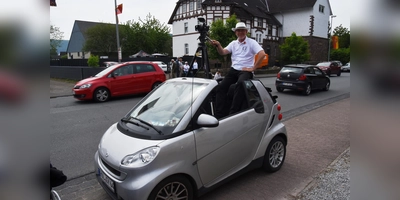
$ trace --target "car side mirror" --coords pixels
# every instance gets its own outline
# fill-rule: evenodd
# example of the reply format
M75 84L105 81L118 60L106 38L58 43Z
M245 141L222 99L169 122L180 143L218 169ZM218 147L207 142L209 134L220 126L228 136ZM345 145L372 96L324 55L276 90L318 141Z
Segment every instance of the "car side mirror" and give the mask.
M213 116L206 114L202 114L198 117L197 122L197 124L202 127L217 127L219 125L219 121Z

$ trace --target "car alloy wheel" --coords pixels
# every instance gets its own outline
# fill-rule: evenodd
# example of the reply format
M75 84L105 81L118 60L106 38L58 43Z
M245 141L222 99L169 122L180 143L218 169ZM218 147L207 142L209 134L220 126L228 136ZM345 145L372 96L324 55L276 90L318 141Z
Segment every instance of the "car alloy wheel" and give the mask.
M190 183L185 177L181 176L172 176L160 182L153 190L150 195L149 200L160 200L164 199L171 200L192 200L193 198L193 190Z
M284 141L281 137L275 137L270 143L266 151L266 153L264 157L263 169L268 172L275 172L279 170L282 166L284 162L286 154L286 147Z
M307 84L307 86L305 90L304 89L303 94L307 96L308 95L311 93L311 85L309 84Z
M104 102L108 100L110 96L110 93L108 89L103 87L99 87L101 88L97 88L94 93L94 100L98 102Z

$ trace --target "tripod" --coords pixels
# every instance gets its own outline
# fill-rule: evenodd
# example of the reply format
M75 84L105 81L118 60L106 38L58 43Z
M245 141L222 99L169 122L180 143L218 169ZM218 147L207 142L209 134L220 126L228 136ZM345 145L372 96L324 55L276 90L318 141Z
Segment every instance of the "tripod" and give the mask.
M207 33L209 28L206 24L204 18L199 18L198 20L204 24L202 25L197 25L195 29L199 31L200 35L198 39L200 40L200 43L198 43L198 47L190 64L189 70L189 74L191 71L193 75L193 65L194 61L201 56L201 61L199 66L205 67L204 68L204 78L206 78L211 79L212 77L210 70L209 62L208 58L207 47L205 43L206 40L211 40L207 35Z

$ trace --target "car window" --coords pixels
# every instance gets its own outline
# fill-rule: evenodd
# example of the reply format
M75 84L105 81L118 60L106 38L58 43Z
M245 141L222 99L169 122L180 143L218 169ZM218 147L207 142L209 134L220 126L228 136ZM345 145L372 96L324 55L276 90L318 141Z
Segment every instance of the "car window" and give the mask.
M141 73L156 71L154 67L152 66L154 65L146 64L143 64L139 65L135 65L133 66L134 70L134 71L136 74Z
M282 68L281 71L283 73L302 73L303 68L302 70L302 68L294 67L288 67L286 66Z
M304 72L306 74L315 74L314 69L311 67L309 67L305 69Z
M320 75L324 74L323 73L318 67L314 67L314 70L315 74Z
M127 65L120 67L117 69L113 71L114 76L124 76L128 75L133 74L133 72L132 65Z
M249 108L254 108L257 113L264 113L264 106L259 93L258 92L252 81L249 80L244 82L247 98Z

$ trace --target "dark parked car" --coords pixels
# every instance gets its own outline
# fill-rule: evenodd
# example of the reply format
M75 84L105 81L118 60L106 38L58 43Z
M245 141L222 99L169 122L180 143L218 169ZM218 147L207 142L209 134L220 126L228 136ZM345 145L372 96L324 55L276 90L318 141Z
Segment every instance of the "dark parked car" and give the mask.
M164 72L156 63L145 61L134 61L113 65L105 69L93 77L87 78L80 81L73 87L73 94L76 99L83 100L93 100L101 102L106 101L113 96L119 96L144 93L148 93L167 79Z
M328 92L330 85L330 78L322 71L317 67L313 65L299 64L292 64L288 65L285 65L280 71L277 75L277 77L275 85L278 92L282 92L286 89L290 89L300 91L305 95L309 95L311 92L311 90L318 89L322 89Z
M317 64L317 68L318 67L323 71L329 76L331 76L331 74L337 74L335 75L340 76L341 74L341 65L340 61L330 61L328 62L322 62Z

